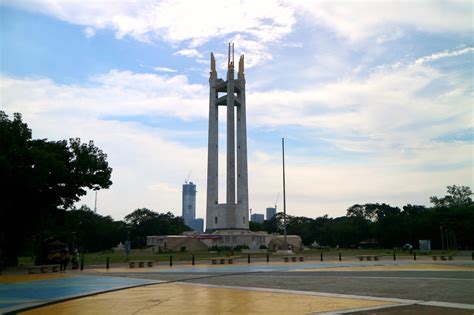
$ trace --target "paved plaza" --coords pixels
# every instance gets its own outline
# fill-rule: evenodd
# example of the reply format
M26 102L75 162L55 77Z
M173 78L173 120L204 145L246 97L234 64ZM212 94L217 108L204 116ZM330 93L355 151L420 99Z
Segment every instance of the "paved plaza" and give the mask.
M87 268L83 271L69 271L65 273L36 275L14 274L0 276L0 313L51 314L152 314L156 313L177 314L310 314L314 313L397 314L472 314L474 310L474 261L465 260L436 262L427 260L362 262L356 261L330 262L309 261L294 263L273 262L267 263L262 261L249 264L243 260L231 265L216 265L198 264L194 266L181 264L172 267L164 265L147 268L131 269L124 265L117 265L110 268Z

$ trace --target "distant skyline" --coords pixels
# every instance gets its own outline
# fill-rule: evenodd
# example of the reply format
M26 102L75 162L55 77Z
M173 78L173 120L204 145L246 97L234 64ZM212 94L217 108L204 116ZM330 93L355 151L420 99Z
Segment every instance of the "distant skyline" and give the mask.
M429 205L429 196L445 196L447 185L473 185L473 16L472 1L416 1L412 2L350 1L105 1L1 0L0 5L0 108L11 116L19 111L32 130L34 138L56 140L79 137L84 141L91 140L108 155L109 164L113 168L111 189L98 191L98 213L120 219L135 209L144 207L160 212L170 211L181 216L181 187L191 170L190 180L197 185L196 216L205 218L206 185L209 54L215 52L219 77L225 77L227 42L234 42L236 55L246 54L249 197L252 213L265 213L266 207L272 207L279 193L278 209L282 211L281 138L285 139L288 214L312 217L345 215L347 208L356 203L382 202L401 207L407 203ZM221 160L224 161L224 114L220 120ZM94 208L94 195L92 191L77 204ZM219 169L223 194L225 168Z

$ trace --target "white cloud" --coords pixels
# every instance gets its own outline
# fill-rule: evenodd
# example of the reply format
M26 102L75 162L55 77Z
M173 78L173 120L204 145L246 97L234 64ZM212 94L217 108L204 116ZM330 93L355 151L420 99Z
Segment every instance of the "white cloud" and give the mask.
M356 203L385 202L401 207L407 203L418 204L429 204L429 197L435 195L445 195L445 186L451 183L458 183L462 185L472 185L472 167L462 167L458 169L444 169L440 168L435 171L424 171L404 165L406 159L397 154L390 156L373 156L366 158L363 164L353 161L342 161L338 159L321 158L308 156L303 158L295 154L291 141L287 141L285 147L287 207L288 215L303 215L311 217L321 216L325 214L336 216L344 215L348 207ZM249 166L250 192L254 213L262 213L265 206L271 206L278 192L282 192L281 171L281 160L277 157L270 160L258 158L258 155L253 155ZM456 145L442 146L432 150L428 155L438 162L447 154L455 154L456 160L460 157L468 157L471 147L466 144L460 146ZM425 154L421 154L414 157L417 166L424 163ZM282 202L280 198L279 209L282 210Z
M87 38L91 38L95 36L96 34L95 30L93 30L95 29L91 27L87 27L84 29L84 33L86 37Z
M449 51L445 51L437 53L435 53L429 56L425 56L417 59L415 62L416 64L420 64L428 62L434 61L448 57L454 57L459 56L465 54L474 52L474 48L470 47L459 50L450 52Z
M170 68L166 67L162 67L156 66L157 67L153 67L152 69L158 72L162 72L171 73L177 72L177 70Z
M410 27L420 31L429 33L462 32L468 34L472 31L472 1L451 1L447 2L437 1L345 1L317 1L289 0L284 3L295 6L295 12L307 17L308 23L313 23L327 27L334 30L342 37L347 39L351 42L357 42L367 39L375 38L379 43L385 41L398 38L402 35L399 27Z
M160 39L177 48L177 55L202 59L202 46L212 40L218 40L223 42L234 41L239 52L247 55L246 67L250 68L271 61L273 57L272 46L284 47L292 44L286 40L295 28L296 23L326 28L352 43L361 44L364 50L368 42L375 47L382 46L385 42L400 39L407 32L407 28L429 33L446 33L469 34L472 30L472 10L470 1L441 2L419 1L415 2L357 1L311 1L289 0L276 1L268 0L231 0L224 3L214 0L197 1L175 0L165 0L127 1L113 2L109 0L95 1L87 1L71 0L64 2L52 0L4 0L4 4L49 15L69 23L85 26L85 33L88 38L94 36L96 30L111 29L119 39L127 36L150 43Z
M206 87L202 85L189 83L187 77L180 75L165 77L154 74L113 70L108 73L92 77L87 87L72 85L59 85L47 78L38 78L18 79L7 77L2 77L1 87L0 91L4 102L10 104L8 106L21 108L21 112L28 112L32 114L49 112L58 110L70 113L82 113L86 112L90 115L139 115L145 113L150 113L163 116L176 117L181 119L200 118L206 117L207 107L207 100Z
M393 203L400 206L410 202L427 204L429 195L444 194L443 188L451 183L473 186L472 143L455 141L438 141L444 135L473 128L471 83L454 73L441 72L422 63L413 62L395 67L387 67L374 72L365 79L351 78L321 85L316 84L291 90L255 91L247 94L249 116L248 122L251 127L259 126L284 132L290 140L287 146L288 194L294 198L287 207L307 212L324 209L330 214L337 210L339 215L345 214L342 210L354 203L380 201ZM267 191L281 192L280 185L271 174L279 173L281 161L259 158L255 155L250 166L258 176L253 178L253 186L266 187ZM333 158L323 158L324 153L300 153L323 141L337 152ZM444 89L436 89L427 94L418 94L435 82L442 82ZM304 149L297 147L292 155L291 138L305 143ZM434 54L435 58L421 58L429 60L462 54L458 53ZM355 154L363 154L363 160L348 161L344 156L351 157ZM256 198L267 198L267 202L271 202L272 194L266 195L262 192ZM299 131L289 131L286 126L297 126Z
M118 2L104 1L85 1L73 0L62 2L52 0L16 1L5 0L5 4L36 12L40 12L70 23L98 29L112 29L119 39L125 36L130 36L140 41L149 42L160 39L174 45L179 44L185 44L189 47L177 53L189 57L200 57L201 55L196 49L212 39L220 39L226 41L236 33L241 34L242 40L258 42L264 46L252 52L253 56L258 53L269 54L267 46L272 43L277 43L290 33L295 22L292 8L271 0L249 1L232 0L224 2L211 0L202 1L170 0L158 1L122 1Z
M245 56L245 67L249 69L255 66L266 62L272 60L272 54L268 49L266 41L253 40L249 40L245 39L242 35L238 34L231 39L232 42L237 43L236 51L237 55L235 57L237 61L239 55L244 54ZM225 69L227 69L227 60L223 60L225 64Z
M450 76L417 62L396 67L381 68L365 79L346 79L321 85L311 85L292 90L274 90L249 93L248 97L254 105L252 122L262 126L297 125L307 128L320 128L333 132L348 132L373 137L401 137L405 128L409 127L408 132L418 125L422 128L413 138L429 136L421 131L426 131L432 139L448 131L471 126L466 119L471 111L470 88L469 83L455 76ZM448 92L436 92L431 96L420 97L416 94L436 80L445 83ZM434 54L435 57L460 55L459 51L454 53ZM417 60L434 60L431 55ZM391 142L384 142L388 145L395 145Z
M176 55L188 57L203 57L201 53L200 53L195 49L185 49L177 51L174 55Z

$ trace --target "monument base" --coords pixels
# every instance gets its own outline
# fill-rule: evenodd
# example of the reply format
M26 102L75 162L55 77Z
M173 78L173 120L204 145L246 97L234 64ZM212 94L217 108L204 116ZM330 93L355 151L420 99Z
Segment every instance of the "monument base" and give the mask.
M268 243L275 237L265 232L256 232L248 230L240 229L223 229L214 231L211 235L212 239L208 240L210 247L216 246L217 247L228 247L232 248L239 247L247 247L254 250L259 249L263 246L267 249Z
M302 242L300 237L296 235L287 235L286 246L284 236L272 234L262 231L253 231L241 229L224 229L222 230L217 230L210 234L205 233L187 232L182 235L165 235L147 236L147 246L152 246L159 250L172 251L195 250L202 250L226 247L229 249L246 248L253 251L264 250L274 251L283 255L289 255L293 254L292 250L299 250L302 246ZM291 248L291 250L286 250L283 248Z

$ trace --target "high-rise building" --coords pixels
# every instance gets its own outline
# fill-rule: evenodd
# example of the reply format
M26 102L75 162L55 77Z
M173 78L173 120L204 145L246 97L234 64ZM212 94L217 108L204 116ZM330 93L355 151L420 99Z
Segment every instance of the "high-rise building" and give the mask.
M182 197L182 216L186 225L191 227L192 223L196 216L196 185L191 182L183 184Z
M234 76L234 47L232 43L228 46L228 67L226 80L218 78L214 56L211 52L211 68L209 80L210 87L209 110L208 151L207 196L206 221L206 230L210 232L218 230L233 230L238 229L249 230L248 181L247 155L246 110L244 64L244 55L240 56L238 68L237 80ZM219 203L218 196L218 140L219 107L223 107L226 113L226 198L225 203Z
M188 226L193 229L195 231L199 233L202 233L204 228L204 222L203 218L199 218L192 220L191 225Z
M259 214L255 213L251 215L251 220L252 222L263 223L264 221L264 214Z
M274 207L270 207L266 208L266 220L269 220L273 218L276 214L276 208Z

